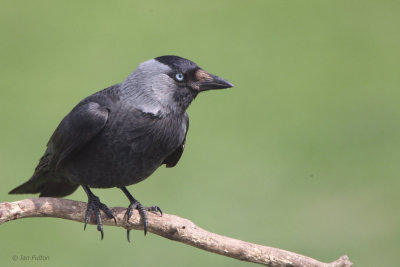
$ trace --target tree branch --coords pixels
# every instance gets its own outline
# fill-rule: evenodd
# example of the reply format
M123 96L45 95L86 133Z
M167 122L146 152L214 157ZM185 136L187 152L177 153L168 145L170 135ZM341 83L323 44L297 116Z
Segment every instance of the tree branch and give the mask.
M211 252L241 260L265 265L273 267L283 266L288 267L308 266L319 267L346 267L352 265L347 256L343 256L334 262L328 263L320 262L312 258L291 252L275 248L255 244L223 236L209 232L197 226L189 220L178 217L174 215L164 214L161 218L159 215L148 213L148 231L160 236L177 241ZM34 217L53 217L71 220L79 222L84 222L85 214L87 203L64 199L52 198L34 198L13 202L6 202L0 203L0 224L16 219ZM126 208L116 207L111 209L117 220L116 224L102 213L103 225L118 226L127 229L143 230L143 226L139 215L136 210L128 223L125 216ZM90 218L90 223L95 224L94 218Z

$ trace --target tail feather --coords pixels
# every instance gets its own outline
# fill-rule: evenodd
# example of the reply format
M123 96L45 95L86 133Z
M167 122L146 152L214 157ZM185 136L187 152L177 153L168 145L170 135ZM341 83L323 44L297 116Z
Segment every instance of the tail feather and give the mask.
M50 163L53 158L53 156L47 149L45 153L41 158L38 164L32 177L26 182L10 191L9 194L35 194L40 193L39 197L63 197L72 194L76 190L79 185L66 182L60 182L56 181L50 172Z
M66 182L49 182L47 183L46 183L39 196L40 197L64 197L71 194L77 189L79 185L77 184L73 184Z
M40 193L39 197L64 197L73 193L77 189L79 185L66 182L56 182L50 181L42 177L33 176L30 180L19 186L10 191L9 194L35 194Z
M43 187L46 182L44 179L39 179L35 177L32 177L31 179L19 186L10 191L9 194L33 194L40 193Z

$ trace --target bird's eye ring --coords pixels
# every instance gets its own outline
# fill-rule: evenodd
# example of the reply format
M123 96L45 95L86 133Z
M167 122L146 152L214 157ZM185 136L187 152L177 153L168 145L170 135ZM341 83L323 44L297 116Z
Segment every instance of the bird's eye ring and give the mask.
M183 81L184 79L184 75L181 73L177 73L175 76L176 80L179 81Z

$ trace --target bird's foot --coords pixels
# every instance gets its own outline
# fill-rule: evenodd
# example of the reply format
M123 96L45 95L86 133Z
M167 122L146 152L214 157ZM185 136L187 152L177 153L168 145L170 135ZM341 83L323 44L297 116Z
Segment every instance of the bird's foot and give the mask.
M102 222L100 210L101 210L105 213L108 218L113 219L116 224L116 219L112 212L106 205L101 202L100 201L98 197L93 194L92 195L88 195L88 201L87 208L85 216L85 220L84 229L86 229L86 226L89 221L90 216L93 212L96 217L97 225L97 230L101 232L101 240L103 240L104 235L103 228L103 224Z
M157 206L153 206L147 207L143 206L140 202L135 199L130 203L128 207L126 212L127 220L128 222L132 214L134 209L137 209L143 222L144 226L144 235L146 235L147 234L148 222L146 211L148 211L159 215L162 216L162 210ZM127 238L130 243L130 230L132 229L127 229Z

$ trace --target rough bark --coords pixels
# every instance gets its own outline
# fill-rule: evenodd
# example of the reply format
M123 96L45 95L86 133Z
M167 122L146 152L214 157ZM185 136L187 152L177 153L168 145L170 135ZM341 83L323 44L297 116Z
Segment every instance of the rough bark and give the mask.
M324 263L309 257L280 249L251 243L235 239L209 232L197 226L189 220L174 215L164 214L161 218L159 215L148 213L148 231L157 235L193 246L204 250L241 260L275 267L279 266L292 267L302 266L323 267L345 267L353 265L347 256L342 256L337 260L330 263ZM33 198L14 202L6 202L0 203L0 224L16 219L34 217L52 217L71 220L83 223L86 209L86 203L64 199L52 198ZM133 229L140 230L144 228L138 213L136 210L128 223L125 216L126 208L116 207L111 209L117 219L117 223L102 214L103 225L118 226L127 229ZM94 223L94 218L90 218L90 224Z

